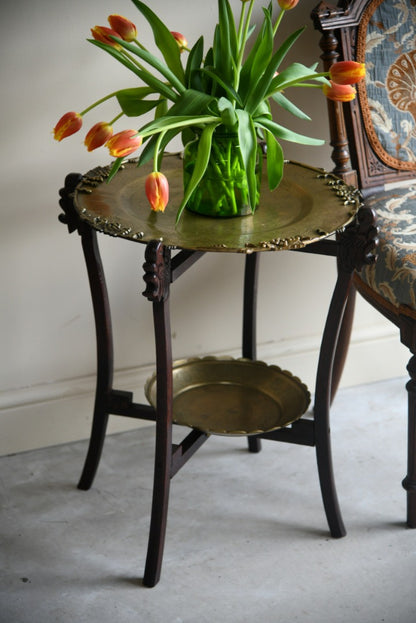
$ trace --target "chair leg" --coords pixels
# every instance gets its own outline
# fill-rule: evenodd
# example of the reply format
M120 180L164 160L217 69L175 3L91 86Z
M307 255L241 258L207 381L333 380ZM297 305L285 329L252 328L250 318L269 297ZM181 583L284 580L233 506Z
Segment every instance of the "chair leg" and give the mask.
M89 227L84 227L81 234L82 238L82 243L88 274L95 318L97 353L97 375L95 401L92 429L89 446L82 474L78 485L79 489L88 490L92 485L101 457L105 437L109 414L107 410L107 399L112 386L113 376L113 344L110 309L103 267L99 251L96 232Z
M337 281L329 309L323 335L318 365L316 384L314 412L315 430L316 453L320 483L323 501L327 519L331 534L335 538L343 537L346 533L339 506L335 485L332 461L330 430L330 407L333 364L344 313L346 308L347 298L351 282L351 274L347 272L339 272Z
M410 377L406 387L408 392L408 461L407 474L402 484L407 493L407 525L411 528L416 528L416 357L414 354L411 358L407 367Z

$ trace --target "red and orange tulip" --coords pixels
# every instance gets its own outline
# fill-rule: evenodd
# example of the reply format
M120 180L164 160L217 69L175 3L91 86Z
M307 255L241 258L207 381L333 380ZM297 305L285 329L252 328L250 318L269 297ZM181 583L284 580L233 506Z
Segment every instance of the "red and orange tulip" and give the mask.
M364 77L366 72L364 63L360 63L348 60L346 61L341 61L333 64L329 70L329 74L332 81L340 85L349 85L357 83Z
M356 95L356 89L350 85L341 85L334 82L330 80L330 85L324 84L322 88L324 93L328 99L335 101L346 102L350 101L354 99Z
M278 0L278 3L281 9L284 10L289 10L295 8L299 1L300 0Z
M121 51L122 46L111 38L113 36L119 38L121 38L120 34L114 30L104 26L96 26L93 28L91 28L91 33L94 39L101 42L111 46Z
M92 151L100 147L106 143L111 138L113 133L113 129L111 125L105 122L97 122L88 132L84 139L84 143L88 151Z
M137 36L137 30L135 24L126 18L117 14L113 14L108 17L108 21L112 30L113 29L120 36L118 37L128 42L134 41Z
M172 36L174 37L177 42L181 52L188 47L188 42L186 38L180 33L175 31L171 31Z
M145 192L153 211L157 211L164 212L166 206L169 200L169 186L168 181L165 175L159 172L153 172L147 176L145 183Z
M118 158L122 158L131 154L141 146L142 142L142 137L138 134L136 130L131 129L129 130L124 130L112 136L106 143L111 156Z
M65 138L70 136L80 130L82 126L82 117L79 113L71 111L64 114L60 119L54 128L54 136L55 140L60 141Z

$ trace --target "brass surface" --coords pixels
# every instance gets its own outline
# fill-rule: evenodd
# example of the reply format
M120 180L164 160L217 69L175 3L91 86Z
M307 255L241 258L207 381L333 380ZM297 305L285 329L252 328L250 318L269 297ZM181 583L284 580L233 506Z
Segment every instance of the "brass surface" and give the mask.
M194 214L185 210L179 223L175 225L176 213L183 196L182 161L179 155L170 154L164 157L162 169L169 181L170 191L170 201L164 213L156 213L151 211L144 192L144 180L152 168L151 162L138 168L136 161L127 162L109 183L105 182L111 167L98 167L85 175L75 191L74 202L80 217L98 230L108 234L146 243L152 240L161 240L168 247L204 251L239 252L248 253L256 251L293 249L300 248L341 230L352 220L360 205L360 196L358 192L334 176L318 169L294 162L286 163L282 182L275 191L269 192L265 170L263 176L260 204L254 215L230 218L212 218Z
M300 418L307 409L310 401L310 395L306 386L289 372L281 370L279 367L247 359L234 359L230 357L205 357L176 361L173 365L173 417L174 423L198 429L209 434L228 435L251 435L269 431L284 427ZM156 373L146 382L145 393L151 405L156 407Z

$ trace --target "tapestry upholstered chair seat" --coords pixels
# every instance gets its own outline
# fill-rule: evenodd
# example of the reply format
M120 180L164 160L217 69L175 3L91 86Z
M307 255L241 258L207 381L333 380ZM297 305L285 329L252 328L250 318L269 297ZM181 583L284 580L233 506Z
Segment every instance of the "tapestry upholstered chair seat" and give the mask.
M364 267L360 274L355 277L356 284L367 293L376 293L383 300L383 304L391 307L392 313L402 313L411 317L416 316L416 182L404 188L392 189L371 195L366 199L366 205L374 210L377 215L377 224L381 233L378 252L378 261L373 265Z
M311 12L315 26L323 35L321 40L322 58L326 69L337 60L355 60L366 64L366 79L357 85L357 97L349 103L329 102L328 107L335 173L360 189L366 206L375 210L379 232L379 245L377 262L354 275L354 286L363 297L399 328L401 341L408 347L412 355L408 365L410 380L407 384L409 401L408 410L408 469L403 485L407 492L407 522L410 527L416 528L416 217L416 0L339 0L336 6L323 1ZM351 326L354 303L350 296L348 321Z

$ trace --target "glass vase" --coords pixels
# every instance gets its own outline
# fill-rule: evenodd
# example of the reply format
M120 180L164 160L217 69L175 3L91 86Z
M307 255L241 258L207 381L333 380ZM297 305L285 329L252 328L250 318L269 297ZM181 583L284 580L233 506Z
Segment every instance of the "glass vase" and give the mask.
M256 166L256 174L257 186L255 204L252 209L250 203L247 176L243 165L241 153L239 147L237 134L222 133L215 131L213 135L211 152L207 168L202 178L186 204L186 208L191 211L200 214L213 217L232 217L248 215L253 213L259 201L260 178L261 166ZM199 138L197 137L186 145L183 157L183 174L184 188L186 188L194 169L197 155ZM260 151L258 151L258 161L261 162Z

